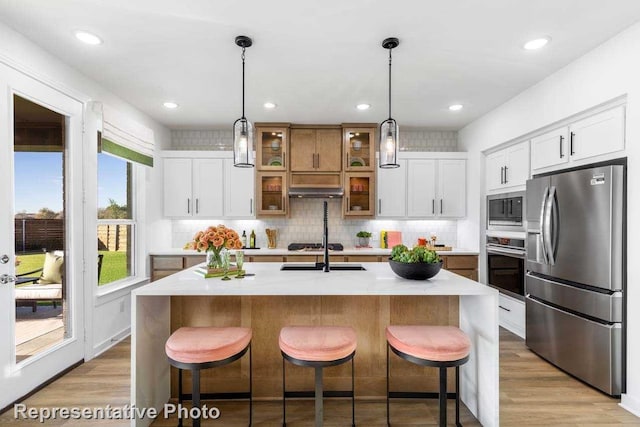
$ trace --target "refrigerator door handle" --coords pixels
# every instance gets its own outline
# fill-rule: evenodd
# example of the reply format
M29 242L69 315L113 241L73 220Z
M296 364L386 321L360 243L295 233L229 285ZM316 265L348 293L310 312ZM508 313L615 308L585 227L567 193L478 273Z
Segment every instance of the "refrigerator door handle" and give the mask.
M548 259L546 251L545 233L545 215L547 200L549 193L549 187L546 187L543 195L540 210L540 235L542 252L543 262L548 265Z
M553 265L555 264L554 246L553 239L554 230L553 229L558 227L552 227L552 216L554 211L556 190L556 186L551 186L549 192L547 199L544 216L544 229L543 233L544 237L543 242L547 256L548 264ZM557 206L555 210L557 212Z

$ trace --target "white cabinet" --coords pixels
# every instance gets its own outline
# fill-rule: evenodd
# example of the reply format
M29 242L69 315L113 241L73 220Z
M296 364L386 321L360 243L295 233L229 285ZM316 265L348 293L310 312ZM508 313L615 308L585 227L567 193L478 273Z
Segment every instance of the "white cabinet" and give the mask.
M464 217L466 213L466 160L462 159L409 159L407 169L407 217L412 218L455 218Z
M624 150L625 146L624 129L625 111L624 106L620 106L588 117L531 139L531 166L532 172L541 172L557 166L569 167L574 162Z
M254 186L255 178L254 168L239 168L233 166L233 159L224 159L224 216L236 218L253 218L255 210L254 206L255 194Z
M168 217L193 218L221 218L225 217L240 218L254 218L254 168L234 168L230 152L200 152L196 154L185 151L164 153L164 214ZM197 158L187 157L197 155Z
M223 213L223 189L222 185L223 169L222 159L197 159L171 158L164 160L164 210L165 216L178 217L220 217Z
M400 168L377 168L377 207L376 216L379 218L401 218L406 216L407 212L407 160L403 160L399 159Z
M567 126L560 128L531 139L531 167L534 171L540 169L569 162L569 148L570 142L568 137L569 133Z
M499 307L499 325L514 333L522 338L525 338L526 332L525 317L525 303L521 301L501 293L500 292L498 301Z
M620 106L613 109L597 114L574 123L569 126L570 144L570 155L572 160L577 160L589 158L617 151L623 150L625 146L624 133L624 119L625 111L624 106Z
M526 141L511 146L486 156L486 183L487 191L499 190L526 185L526 181L529 177L529 143Z

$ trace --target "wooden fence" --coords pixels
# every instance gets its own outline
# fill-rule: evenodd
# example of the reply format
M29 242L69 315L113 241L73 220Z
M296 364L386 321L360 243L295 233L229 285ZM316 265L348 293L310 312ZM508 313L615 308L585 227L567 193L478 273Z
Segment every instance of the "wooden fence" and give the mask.
M60 250L64 249L64 219L15 219L15 251L18 253L47 250L47 251ZM125 225L102 225L98 227L98 250L119 251L126 251L128 242L128 227Z

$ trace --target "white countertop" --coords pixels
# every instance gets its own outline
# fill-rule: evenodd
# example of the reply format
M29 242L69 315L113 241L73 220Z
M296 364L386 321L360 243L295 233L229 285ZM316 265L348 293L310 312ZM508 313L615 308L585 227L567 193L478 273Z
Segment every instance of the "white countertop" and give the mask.
M315 255L322 256L323 251L290 251L285 248L278 248L272 249L262 248L260 249L244 249L246 256L257 255L255 256L268 255L284 256L291 255ZM346 248L342 251L330 251L330 255L385 255L390 255L392 249L374 248ZM172 248L161 250L154 250L150 251L150 255L159 256L205 255L204 253L193 250L187 250L180 248ZM440 255L479 255L478 251L468 250L455 248L451 251L436 251Z
M332 271L328 273L320 271L280 271L280 263L245 263L244 269L255 276L223 281L219 278L204 278L193 271L195 267L174 274L137 289L133 292L133 296L213 295L228 296L309 295L490 295L497 296L498 292L492 288L443 269L434 277L428 280L409 280L398 277L392 271L387 263L361 263L367 271Z

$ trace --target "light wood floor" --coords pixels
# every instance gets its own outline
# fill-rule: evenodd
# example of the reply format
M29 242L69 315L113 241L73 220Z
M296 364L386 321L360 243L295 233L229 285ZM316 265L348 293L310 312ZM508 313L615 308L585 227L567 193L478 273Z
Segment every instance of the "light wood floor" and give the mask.
M553 367L528 350L521 339L501 329L500 360L500 417L502 426L577 426L640 425L640 419L620 408L617 399L612 399L574 379ZM103 407L109 404L113 407L121 407L129 403L130 365L129 358L130 344L127 339L99 357L77 368L23 402L30 407ZM392 404L392 426L412 426L437 425L437 405L435 401L414 403L395 400ZM103 421L50 421L42 425L36 421L13 420L13 410L0 415L0 426L129 426L128 422L119 420ZM226 403L214 404L221 410L222 418L203 423L203 426L245 426L247 418L247 403ZM356 421L358 426L385 426L385 402L356 402ZM254 407L254 426L281 426L281 402L257 402ZM313 404L310 400L287 403L288 425L292 427L313 425ZM325 426L347 426L350 422L350 404L346 401L326 400L325 405ZM464 426L476 426L480 424L464 409L462 421ZM175 419L161 419L154 422L153 427L176 426ZM449 421L452 426L453 405L449 404Z

